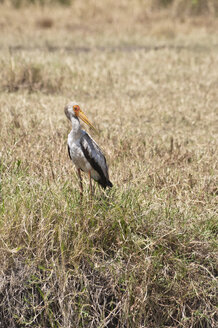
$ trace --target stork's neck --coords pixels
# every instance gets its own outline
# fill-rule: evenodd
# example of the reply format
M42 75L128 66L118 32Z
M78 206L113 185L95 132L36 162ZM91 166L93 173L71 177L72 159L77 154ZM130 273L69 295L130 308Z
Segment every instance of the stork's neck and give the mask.
M71 120L72 125L72 129L70 133L71 135L75 137L79 137L81 134L81 128L79 120L77 117L72 117Z

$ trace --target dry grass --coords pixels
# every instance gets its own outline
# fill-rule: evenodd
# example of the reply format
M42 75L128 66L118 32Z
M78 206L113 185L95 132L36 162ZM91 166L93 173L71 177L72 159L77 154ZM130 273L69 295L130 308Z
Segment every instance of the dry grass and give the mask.
M139 1L132 11L124 1L115 4L112 16L108 0L104 3L89 1L86 6L75 0L72 8L23 8L22 12L2 7L0 37L0 127L1 131L0 148L0 250L0 324L1 328L36 327L40 328L59 327L141 327L215 328L217 319L216 305L217 301L217 215L216 211L217 183L217 154L216 115L218 98L217 20L209 18L187 18L183 21L167 20L165 10L162 14L141 11ZM100 132L96 140L104 150L110 166L110 177L115 187L105 193L98 189L92 202L89 198L87 181L85 199L80 203L78 181L67 154L66 141L70 127L63 113L65 102L76 99Z

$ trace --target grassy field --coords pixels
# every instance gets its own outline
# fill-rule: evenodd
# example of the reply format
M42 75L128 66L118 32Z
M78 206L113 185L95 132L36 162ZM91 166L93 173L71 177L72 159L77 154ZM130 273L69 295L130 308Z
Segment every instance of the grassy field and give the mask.
M114 2L111 11L111 1L97 2L90 0L86 2L74 1L71 7L33 7L13 9L7 4L1 6L0 29L0 247L0 328L53 328L102 327L143 328L175 327L182 328L215 328L217 319L217 198L217 159L218 59L218 20L211 16L183 16L175 18L175 12L168 9L157 11L137 0ZM64 114L64 105L71 100L76 100L100 132L99 136L90 131L106 155L113 188L104 192L97 188L92 201L89 196L88 179L84 174L85 194L81 204L78 179L67 153L67 136L71 127Z

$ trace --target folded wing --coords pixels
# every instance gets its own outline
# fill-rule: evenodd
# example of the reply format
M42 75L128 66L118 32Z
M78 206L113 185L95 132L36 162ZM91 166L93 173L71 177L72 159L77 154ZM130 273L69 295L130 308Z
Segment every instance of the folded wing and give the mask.
M83 152L86 158L89 162L92 168L98 173L99 177L100 178L96 181L104 188L109 187L112 187L112 183L110 182L108 173L108 169L105 157L99 147L93 139L85 132L80 141L80 144Z

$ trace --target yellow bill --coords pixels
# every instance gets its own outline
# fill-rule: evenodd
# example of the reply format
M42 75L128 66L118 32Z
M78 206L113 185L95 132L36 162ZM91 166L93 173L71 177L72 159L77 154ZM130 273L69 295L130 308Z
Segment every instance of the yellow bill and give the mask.
M98 130L94 127L87 117L83 112L81 109L78 114L78 117L90 127L98 134L99 134Z

